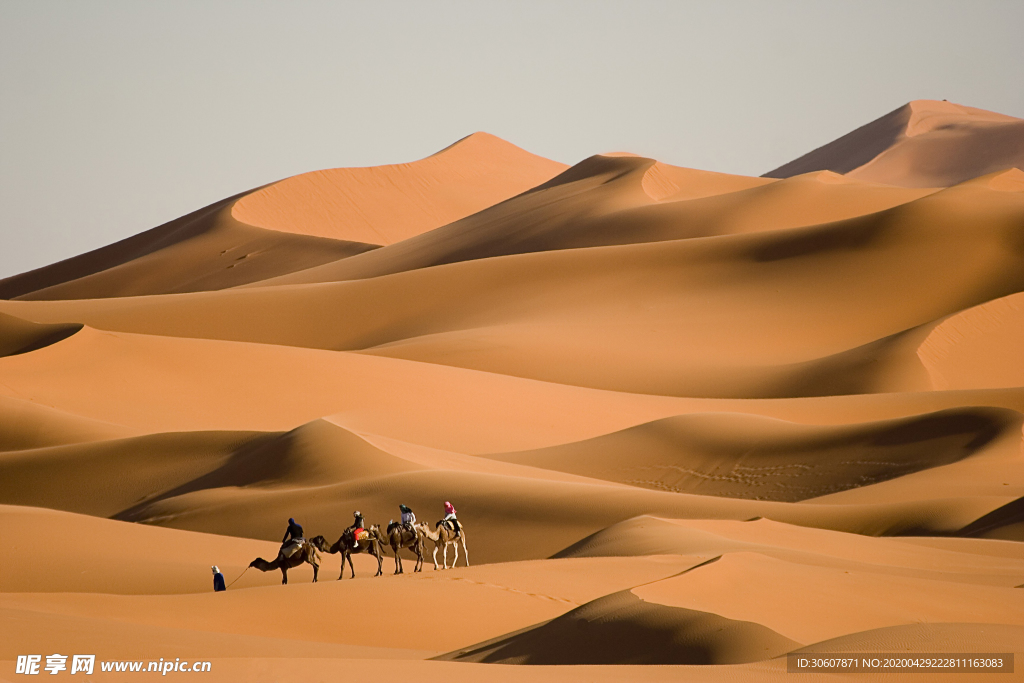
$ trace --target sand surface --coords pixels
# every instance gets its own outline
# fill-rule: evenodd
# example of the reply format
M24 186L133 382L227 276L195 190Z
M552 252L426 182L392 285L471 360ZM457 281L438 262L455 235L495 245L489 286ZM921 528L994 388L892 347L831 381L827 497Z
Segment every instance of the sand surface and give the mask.
M830 170L863 180L907 187L945 187L991 172L1024 165L1024 120L946 101L915 100L852 132L768 173L765 177L782 178L822 169Z
M19 654L96 654L98 660L210 660L209 681L310 681L369 676L388 680L715 681L786 680L786 653L1018 652L1016 680L1024 662L1024 171L1024 121L951 103L917 100L758 179L687 168L625 153L598 154L568 168L480 132L420 161L380 167L315 171L242 193L105 248L0 282L0 680L13 680ZM370 524L387 525L407 503L431 529L452 500L466 534L456 569L428 539L420 574L412 550L401 550L403 575L389 547L381 565L367 553L353 556L354 580L338 554L316 551L313 565L261 572L249 562L275 559L289 516L333 545L360 509ZM895 680L914 676L842 674L813 680ZM226 594L211 591L213 564L232 584ZM996 680L989 675L938 674L928 680ZM96 672L95 680L136 680L126 673Z

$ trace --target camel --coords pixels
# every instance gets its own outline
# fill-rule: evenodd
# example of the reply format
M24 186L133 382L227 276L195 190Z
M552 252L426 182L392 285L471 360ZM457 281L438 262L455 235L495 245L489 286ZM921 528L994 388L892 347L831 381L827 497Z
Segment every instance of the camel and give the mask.
M344 533L335 544L328 546L326 540L322 535L314 537L310 542L322 552L332 554L341 553L341 572L339 576L339 580L343 579L345 563L347 559L351 572L351 578L354 578L354 567L352 563L351 555L365 552L376 558L378 563L378 570L375 576L382 576L383 546L387 541L377 525L372 525L368 530L369 536L357 543L350 532Z
M250 563L249 567L254 567L264 572L281 569L283 577L282 584L288 584L287 570L301 565L305 563L312 565L314 574L313 582L317 582L318 571L320 563L320 556L316 548L308 541L304 541L297 552L286 558L281 553L271 563L259 557Z
M404 547L416 554L417 558L413 572L422 572L424 541L424 535L418 528L411 531L400 523L392 521L388 526L386 537L395 555L395 574L405 573L399 551Z
M463 523L459 522L459 532L456 532L441 520L435 525L436 531L431 531L426 524L418 525L426 538L434 542L435 546L432 554L435 570L439 569L436 559L436 555L439 549L443 549L443 555L444 569L449 568L447 564L447 551L449 544L455 548L455 556L453 560L452 568L456 567L458 556L458 542L461 538L466 566L469 566L468 553Z

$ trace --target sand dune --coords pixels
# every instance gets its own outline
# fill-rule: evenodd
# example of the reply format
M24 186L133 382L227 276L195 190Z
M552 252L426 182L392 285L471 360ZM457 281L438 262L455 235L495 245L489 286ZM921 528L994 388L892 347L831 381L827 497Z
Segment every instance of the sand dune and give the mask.
M43 535L55 534L60 526L74 530L77 539L68 550L78 559L73 567L56 560L64 555L51 549L39 558L46 571L24 567L4 578L0 610L19 612L28 629L3 642L0 659L8 659L38 637L41 629L60 623L58 616L77 620L76 628L61 628L55 647L101 647L113 656L143 656L147 642L123 637L132 626L158 637L160 630L171 633L170 644L182 649L181 656L230 656L216 648L223 644L238 655L256 656L267 638L364 648L376 656L391 655L374 647L432 656L484 634L498 635L558 615L600 595L679 572L698 561L691 558L655 558L627 562L620 559L565 560L560 568L545 562L514 565L491 565L416 576L335 582L336 563L318 585L311 585L309 567L292 571L289 587L279 586L280 573L247 572L226 595L210 593L210 565L218 561L230 581L255 554L277 551L275 544L159 529L35 509L0 507L0 523L8 530L36 524ZM117 539L147 560L111 568L109 543ZM399 610L409 632L400 643L387 639ZM266 620L262 615L280 611L290 604L289 616ZM4 549L8 559L23 556L24 546ZM582 570L593 579L582 585L571 577ZM466 605L488 606L469 620ZM453 622L446 628L436 628L437 619ZM54 585L66 586L61 593L51 592ZM353 614L363 615L354 629ZM94 628L82 628L82 620Z
M29 354L0 358L0 396L19 396L94 421L109 422L137 432L202 431L288 431L327 414L348 427L425 445L467 453L506 451L577 440L675 413L679 402L665 397L636 397L421 363L347 353L269 345L103 332L87 327L66 341ZM111 377L121 378L114 391L97 392ZM553 411L563 416L552 420Z
M34 271L0 280L0 298L20 297L40 300L81 299L213 290L244 284L343 258L374 248L372 244L284 234L244 225L230 216L230 208L236 198L230 198L148 231L111 245Z
M921 470L955 463L1005 439L1011 446L1003 461L1009 467L1019 455L1023 417L1018 413L960 409L884 422L832 427L806 426L739 414L694 414L667 418L585 441L526 452L487 456L504 461L567 472L658 490L761 500L799 501L902 477Z
M211 565L218 565L229 581L235 579L255 556L276 553L277 545L267 542L158 528L33 507L0 505L0 525L8 542L1 552L5 569L0 579L0 594L92 593L106 595L140 595L206 593L212 588ZM278 585L281 575L257 574L251 571L246 576L247 585Z
M227 467L233 455L237 461L246 451L256 449L269 439L257 432L178 432L18 450L0 454L0 502L16 505L36 505L110 518L122 511ZM111 471L130 475L111 476Z
M51 572L22 570L5 576L1 597L3 613L24 625L4 643L3 659L33 647L45 630L58 650L105 652L107 657L150 658L153 639L160 639L180 657L249 656L368 658L423 658L447 649L465 660L531 663L726 663L763 659L800 647L799 640L772 632L766 620L786 628L809 608L804 600L775 599L786 607L770 614L739 594L729 576L746 562L795 571L802 581L836 572L806 559L800 563L773 560L763 553L785 552L862 558L849 579L852 597L862 600L883 581L913 590L882 607L876 600L865 615L834 626L798 627L809 633L859 628L861 622L900 621L909 607L958 615L974 609L978 615L962 621L936 622L929 630L963 647L979 629L1010 643L1019 625L980 622L990 595L1011 596L1014 589L951 581L885 577L894 564L906 567L946 566L974 576L1020 570L1021 558L965 563L963 554L914 546L898 540L872 539L770 523L664 521L685 533L689 526L743 548L728 550L718 561L696 552L656 557L569 559L482 566L419 576L309 584L308 570L296 572L295 583L287 587L269 585L272 575L246 574L239 589L222 596L204 592L210 562L232 567L270 544L143 527L36 509L0 507L0 523L7 528L37 525L43 534L59 533L59 527L75 529L75 567L56 561L42 564ZM893 625L844 633L818 651L843 651L843 643L907 641ZM729 589L686 593L686 603L716 601L717 613L678 606L680 584L687 581L713 585L726 581ZM107 542L119 538L152 563L109 566ZM407 636L397 643L385 635L394 630L389 605L401 606ZM744 622L728 615L744 609L759 619ZM64 594L38 592L58 582L66 586ZM779 587L778 575L771 573L757 578ZM744 574L744 594L754 591L750 575ZM473 647L473 637L496 641ZM923 596L932 596L937 604L922 606ZM969 596L970 604L957 602L960 595ZM706 544L700 551L723 551ZM18 546L3 551L17 557ZM452 625L436 629L437 619ZM913 624L911 635L927 625Z
M41 325L0 313L0 357L25 353L39 349L67 338L82 329L82 325L74 324Z
M131 434L132 430L123 426L98 420L94 420L15 397L0 394L0 451L12 451L64 444L109 439Z
M767 178L783 178L818 170L831 170L860 180L909 187L946 187L994 171L1024 167L1024 120L944 101L918 100L909 103L862 127L766 174Z
M934 388L942 390L981 387L1011 387L1024 385L1023 365L1017 360L1024 341L1024 295L1016 294L990 301L963 311L945 320L933 329L917 350L918 356L930 375Z
M556 553L554 558L605 557L632 557L675 554L712 558L735 552L752 552L790 562L938 580L1011 588L1024 563L1024 559L1014 552L1019 548L1013 542L970 539L941 539L937 547L914 538L880 538L791 525L759 517L748 521L661 518L644 515L610 526Z
M657 201L672 201L696 199L730 193L771 183L773 180L769 179L719 173L670 165L659 161L647 169L643 177L641 185L647 195Z
M1024 289L1015 231L1024 216L1024 193L991 188L994 177L975 180L875 214L806 228L710 238L525 254L495 259L479 259L359 281L201 293L182 296L72 302L0 302L2 311L38 322L82 322L102 329L350 350L560 383L638 393L686 396L763 398L931 389L930 380L916 353L917 339L904 346L899 335L932 324L953 313Z
M980 518L961 530L961 534L985 538L1004 539L1018 541L1024 540L1024 496L1010 502Z
M416 162L387 166L333 169L304 174L273 183L241 198L232 208L232 216L242 223L278 231L374 244L390 244L436 228L486 208L543 183L564 170L565 165L532 154L488 133L474 133L433 155Z
M336 169L297 176L224 200L174 221L109 246L51 266L0 281L0 298L81 299L212 290L250 283L348 257L443 225L524 191L556 175L565 166L530 154L497 138L479 132L426 159L410 164L359 169Z
M908 625L886 627L844 636L814 644L796 651L823 653L901 652L979 652L986 650L997 652L1015 652L1024 638L1024 627L1001 624L948 623L921 623Z
M832 173L817 173L767 185L737 182L732 176L707 180L694 171L666 166L646 158L597 156L587 160L532 191L467 218L346 263L337 262L269 280L262 285L304 283L365 278L443 264L531 252L664 241L808 226L872 213L917 199L932 192L858 183ZM664 186L652 191L652 179L667 179L672 175L683 189L662 198Z
M739 664L772 658L798 648L798 644L758 624L727 619L717 615L645 602L628 590L603 597L545 624L519 634L463 650L445 659L489 663L551 665L673 665Z
M828 568L782 561L756 553L736 552L715 563L683 575L634 589L633 593L646 602L710 612L730 619L761 624L786 637L806 644L881 627L925 621L941 623L1008 623L1020 627L1024 618L1014 615L1024 604L1024 596L1017 589L911 578L885 574ZM801 610L793 610L794 604L800 604Z
M1024 555L1024 315L1024 180L1020 120L947 103L913 102L762 179L708 172L623 153L596 155L568 168L481 133L412 164L321 171L297 176L227 199L108 247L0 282L0 676L6 680L18 654L95 651L99 659L211 659L214 680L308 681L333 676L430 680L733 681L786 679L787 652L1021 650ZM333 543L361 510L369 524L388 524L406 503L430 526L442 517L444 500L455 503L468 543L456 569L434 571L428 544L425 571L396 574L394 557L354 556L356 579L338 580L341 556L323 554L316 584L309 564L281 573L245 569L254 557L275 558L288 518ZM214 563L234 582L224 595L210 591Z
M719 521L667 520L644 517L606 530L557 557L678 553L711 558L683 572L593 601L547 623L443 655L442 660L536 664L716 663L764 660L800 648L798 634L812 641L830 628L847 632L806 652L927 651L928 639L982 652L987 647L983 634L993 634L1004 648L1012 650L1021 626L979 623L976 618L987 609L977 600L1018 599L1010 581L1021 568L1022 559L977 561L978 556L910 546L899 540L875 539L793 527L764 520L750 523ZM848 582L844 594L863 607L830 617L828 627L814 623L815 616L836 609L839 598L820 599L814 581ZM930 608L965 621L915 623ZM901 592L878 600L878 585L901 585ZM769 599L758 597L763 582L774 595ZM861 626L873 623L893 624L860 631ZM944 604L929 608L928 596ZM696 604L714 608L707 611L692 608ZM792 631L788 638L772 628ZM758 565L757 571L746 571L748 564Z

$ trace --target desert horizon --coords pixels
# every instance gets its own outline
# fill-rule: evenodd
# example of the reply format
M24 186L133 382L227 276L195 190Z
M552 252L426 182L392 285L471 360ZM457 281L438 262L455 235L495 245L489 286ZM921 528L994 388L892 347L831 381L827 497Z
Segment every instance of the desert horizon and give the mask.
M21 656L95 654L100 680L138 680L129 674L99 671L100 661L208 661L211 680L311 681L364 676L426 680L692 681L783 680L791 654L1024 653L1024 119L942 100L914 100L759 177L680 167L623 151L595 154L570 167L485 132L471 133L426 158L399 164L311 170L226 198L105 247L0 280L0 525L5 539L0 587L0 680L15 680ZM305 542L285 574L279 554L290 517L302 526ZM346 566L339 551L357 510L371 529ZM399 520L406 504L421 524L396 552L389 525ZM449 501L457 511L460 537L447 547L437 535ZM1021 678L1020 654L1013 674L932 673L929 681ZM889 680L913 674L827 673L814 680ZM210 567L220 568L228 590L214 593Z

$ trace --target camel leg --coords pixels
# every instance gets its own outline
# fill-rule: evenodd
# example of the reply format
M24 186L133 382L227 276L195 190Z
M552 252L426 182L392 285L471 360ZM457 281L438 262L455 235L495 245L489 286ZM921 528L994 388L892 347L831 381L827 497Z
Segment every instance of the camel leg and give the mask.
M343 579L344 575L345 559L345 555L344 551L341 551L341 570L339 576L339 581Z
M318 575L319 565L318 563L311 563L313 568L313 583L316 583L318 579Z
M281 568L282 573L283 577L282 584L285 585L288 583L287 571L287 567L282 565L280 568Z
M453 542L452 545L454 549L454 557L452 567L453 569L457 565L458 555L458 544ZM446 545L446 552L447 550L447 543Z
M466 566L469 567L468 550L466 544L465 535L460 536L464 554ZM458 550L458 546L456 543L456 555Z
M375 576L382 576L382 568L383 552L382 548L378 542L375 542L373 547L374 549L374 555L378 562L378 570Z
M392 547L395 557L395 574L403 573L401 566L401 559L399 551L400 549L393 546Z
M432 552L433 565L435 572L438 568L438 564L436 560L436 557L438 548L436 544Z
M354 571L354 566L351 553L346 555L350 570L350 578L354 579L355 576Z

